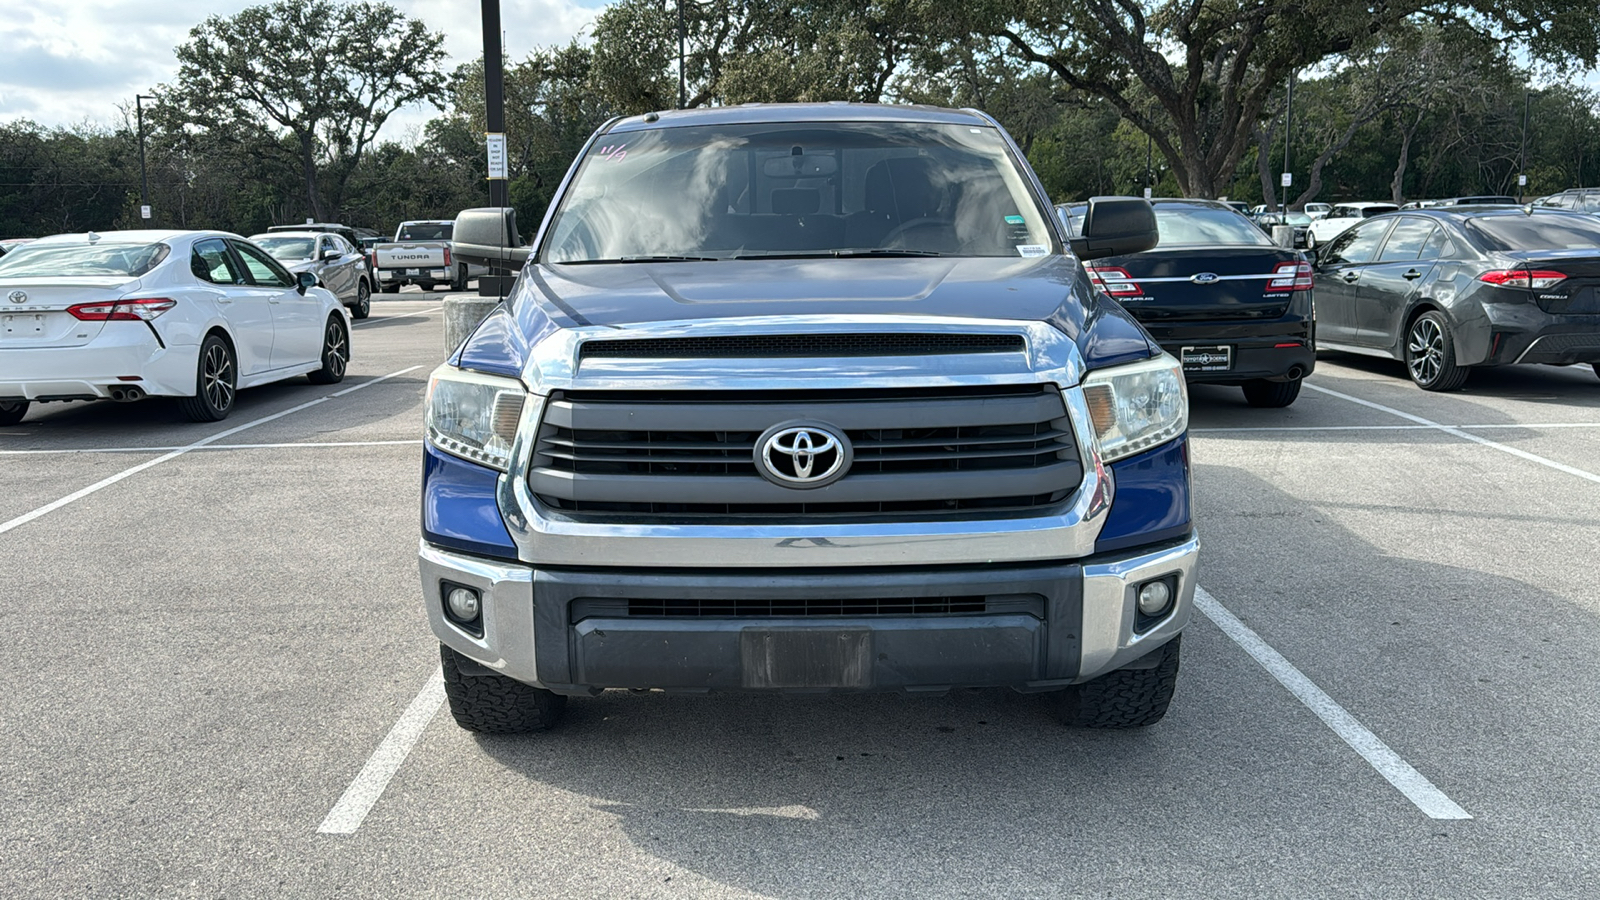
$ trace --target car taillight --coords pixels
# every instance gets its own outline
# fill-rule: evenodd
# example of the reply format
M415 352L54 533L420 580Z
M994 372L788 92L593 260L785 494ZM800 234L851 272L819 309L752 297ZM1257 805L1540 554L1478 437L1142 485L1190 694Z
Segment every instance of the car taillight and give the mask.
M1564 273L1548 270L1491 270L1480 275L1478 280L1494 285L1539 290L1551 287L1568 278Z
M1142 288L1126 270L1120 267L1085 267L1090 279L1107 294L1114 297L1142 296Z
M1268 281L1265 291L1269 293L1311 290L1314 285L1312 267L1306 262L1285 262L1278 264Z
M76 304L68 307L67 312L81 321L151 321L178 305L175 300L164 298L141 298L135 299Z
M444 268L449 268L451 265L451 251L449 247L443 249Z

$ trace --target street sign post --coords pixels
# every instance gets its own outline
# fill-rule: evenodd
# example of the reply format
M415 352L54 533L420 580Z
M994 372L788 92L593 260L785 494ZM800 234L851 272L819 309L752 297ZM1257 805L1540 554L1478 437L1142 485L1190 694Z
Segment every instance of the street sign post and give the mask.
M141 205L140 210L142 219L147 220L152 219L152 211L150 205Z
M502 133L488 133L486 137L487 143L487 178L492 179L504 179L508 178L507 171L506 136Z

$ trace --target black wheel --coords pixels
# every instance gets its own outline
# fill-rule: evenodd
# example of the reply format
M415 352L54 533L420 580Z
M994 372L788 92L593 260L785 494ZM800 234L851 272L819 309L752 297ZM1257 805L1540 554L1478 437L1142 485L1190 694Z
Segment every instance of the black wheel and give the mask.
M566 697L495 674L464 674L458 662L461 658L456 652L441 644L440 648L445 690L453 718L463 729L487 734L516 734L541 731L551 728L558 722L566 706Z
M197 366L197 394L180 399L179 404L184 413L191 421L200 422L221 421L232 411L236 395L237 367L233 349L219 335L211 334L201 344Z
M367 279L359 279L356 303L350 307L352 317L359 320L367 318L370 314L371 302L371 291Z
M1154 652L1160 656L1155 668L1114 671L1088 682L1069 687L1057 697L1057 714L1063 724L1081 728L1126 729L1153 725L1163 718L1173 697L1179 666L1181 634Z
M462 263L456 265L451 284L452 291L461 292L467 290L468 276L468 270L466 264Z
M1408 330L1405 345L1405 360L1411 379L1424 390L1443 392L1457 390L1465 384L1470 373L1469 369L1455 364L1453 342L1448 320L1439 311L1428 311L1414 320Z
M1246 381L1242 386L1245 398L1250 406L1258 408L1282 408L1291 405L1296 399L1300 391L1301 379L1284 382L1275 382L1263 380Z
M433 282L424 282L419 284L419 288L424 292L433 292L437 285Z
M380 286L380 290L384 293L399 293L400 285L396 283L385 283Z
M350 355L350 345L348 333L343 323L337 315L329 318L325 331L321 369L307 374L308 380L314 384L334 384L343 380Z
M11 426L20 423L27 413L30 406L30 401L23 400L19 401L0 401L0 426Z

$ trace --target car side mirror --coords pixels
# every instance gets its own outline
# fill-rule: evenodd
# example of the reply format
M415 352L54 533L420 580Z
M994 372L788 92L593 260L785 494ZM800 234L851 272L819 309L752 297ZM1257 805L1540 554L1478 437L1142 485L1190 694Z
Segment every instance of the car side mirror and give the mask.
M325 261L339 259L342 255L339 250L332 248L328 248L323 251L320 258Z
M1073 251L1082 261L1087 261L1142 252L1154 248L1159 240L1155 216L1151 203L1141 198L1117 197L1094 197L1089 200L1080 228L1080 236L1068 240Z
M315 287L318 283L318 279L316 275L310 272L302 272L298 274L296 289L301 296L305 295L310 288Z

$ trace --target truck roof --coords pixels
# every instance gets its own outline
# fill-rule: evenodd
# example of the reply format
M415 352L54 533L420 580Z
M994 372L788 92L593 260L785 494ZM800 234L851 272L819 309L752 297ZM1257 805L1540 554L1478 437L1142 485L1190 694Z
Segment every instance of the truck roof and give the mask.
M912 123L990 125L990 121L979 112L920 105L894 105L835 101L823 103L754 103L737 106L663 111L622 118L612 124L606 133L623 132L659 128L710 125L846 121L859 122L908 122Z

